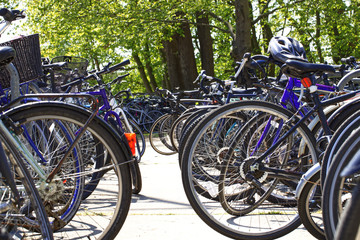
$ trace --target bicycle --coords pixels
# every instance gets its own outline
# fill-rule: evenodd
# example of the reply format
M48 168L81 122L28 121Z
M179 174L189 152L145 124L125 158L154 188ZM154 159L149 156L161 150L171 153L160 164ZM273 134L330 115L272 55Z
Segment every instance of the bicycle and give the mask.
M130 63L128 59L123 62L110 67L109 65L99 72L93 72L85 77L81 77L61 86L61 89L69 92L73 86L76 86L90 79L96 79L98 84L90 89L88 89L86 93L100 98L102 105L99 111L103 116L104 120L110 124L120 135L124 140L122 141L126 142L129 140L124 139L128 133L136 133L135 139L136 143L132 151L133 157L136 161L130 163L130 169L132 173L133 189L133 193L137 194L141 191L142 185L141 174L138 163L145 151L146 144L145 143L145 139L139 127L129 119L127 117L123 110L116 103L115 99L108 90L111 85L119 81L128 75L128 74L123 75L116 78L111 82L105 85L100 77L102 74L109 73L122 69L126 65ZM85 199L89 193L90 195L92 189L96 188L96 181L92 180L88 186L88 194L84 195ZM100 176L92 176L92 178L99 179L102 177ZM107 162L110 160L104 159L101 161ZM97 162L101 168L102 163Z
M47 101L39 101L39 99L46 98L75 97L75 95L34 95L22 96L9 103L1 108L1 117L0 126L5 142L14 146L19 156L25 159L25 165L33 178L48 215L51 226L55 231L54 237L73 238L75 231L78 236L86 237L92 235L97 239L114 238L124 222L131 202L131 180L128 165L131 161L131 153L127 146L121 141L119 136L102 120L95 116L98 110L96 101L87 95L88 100L94 108L90 111L69 104ZM93 136L103 147L103 154L110 156L111 161L107 163L102 168L87 170L82 163L87 161L81 153L78 141L85 135ZM101 179L97 187L85 201L81 201L82 194L84 187L84 176L98 172L107 171L106 175ZM102 207L103 212L97 213L92 202L99 200L110 205ZM90 227L82 223L89 220L87 216L95 216L99 222L92 222ZM108 189L107 183L116 191L108 192L104 199L103 191ZM28 99L36 99L37 101L18 105ZM31 140L40 145L31 145ZM16 69L13 70L16 76ZM28 206L29 211L33 210Z
M1 130L0 137L0 172L1 178L0 183L1 201L0 206L1 238L6 239L17 237L26 237L30 239L41 237L45 239L53 239L52 231L41 198L25 165L21 156L13 143L6 137L8 130L3 128L2 120L0 120L0 126ZM9 47L0 47L0 57L1 61L0 65L5 67L9 70L15 69L11 62L15 59L15 52L13 48ZM2 33L13 21L23 17L23 12L15 10L10 11L4 8L0 10L0 15L5 19L6 23L0 31Z
M150 130L152 125L159 117L163 115L163 112L162 112L158 110L151 109L150 104L149 102L145 102L137 100L132 100L123 105L122 108L128 118L135 122L144 132L146 132L150 133Z
M311 166L317 162L318 154L314 137L303 123L316 111L318 112L325 134L329 136L331 131L324 120L326 118L322 110L326 106L354 97L357 91L325 100L320 102L317 92L312 87L311 94L315 105L302 118L296 114L271 103L254 101L243 101L226 105L211 112L196 126L185 148L182 172L183 184L188 198L194 209L203 220L214 229L227 236L234 238L248 238L267 239L281 236L295 228L301 223L297 214L287 214L274 206L279 206L292 212L296 204L293 193L302 174ZM250 234L244 229L239 229L234 225L225 222L231 217L235 219L255 217L259 214L265 216L271 212L276 216L289 217L282 226L270 230L262 230L261 225L256 227L258 231ZM313 64L292 60L288 60L282 69L285 74L301 79L308 76L309 86L314 86L317 80L313 77L313 72L335 72L334 68L327 65ZM214 131L221 121L234 118L238 120L238 129L233 137L222 136L218 133L225 133L229 128L220 129L221 131ZM207 203L202 197L202 193L210 194L211 190L213 195L218 195L221 202L211 201ZM267 210L262 207L266 202Z

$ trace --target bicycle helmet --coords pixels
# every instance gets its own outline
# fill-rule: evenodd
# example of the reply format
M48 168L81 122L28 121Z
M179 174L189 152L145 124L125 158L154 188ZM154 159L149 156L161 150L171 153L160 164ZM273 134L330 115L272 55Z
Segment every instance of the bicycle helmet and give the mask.
M307 61L305 52L304 48L302 44L296 40L288 37L280 36L276 36L278 37L273 37L270 41L268 51L275 60L284 63L289 59L294 59L298 60Z

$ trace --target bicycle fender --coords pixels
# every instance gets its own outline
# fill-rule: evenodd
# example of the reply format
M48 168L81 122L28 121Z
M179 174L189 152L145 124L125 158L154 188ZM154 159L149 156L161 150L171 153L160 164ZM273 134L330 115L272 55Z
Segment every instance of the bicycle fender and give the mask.
M357 97L344 101L344 105L343 103L337 110L332 113L328 119L328 123L331 124L332 121L339 115L348 108L349 108L355 105L360 104L360 98L358 95Z
M296 199L299 199L301 193L305 185L309 180L312 177L321 170L321 168L320 163L317 163L311 167L301 178L297 186L295 196Z

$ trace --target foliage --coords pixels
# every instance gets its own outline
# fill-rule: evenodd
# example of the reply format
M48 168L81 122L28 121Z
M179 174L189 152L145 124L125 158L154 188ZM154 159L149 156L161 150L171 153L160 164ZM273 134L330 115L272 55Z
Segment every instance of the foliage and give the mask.
M197 61L197 69L201 70L198 48L198 42L196 30L196 14L201 11L210 14L211 33L214 40L213 44L215 67L215 75L226 80L233 72L233 61L230 55L232 49L233 33L235 26L234 0L171 0L71 0L26 0L28 17L27 26L33 32L38 32L41 37L42 51L43 55L51 58L60 55L74 55L89 59L91 63L91 68L99 68L109 62L117 63L127 58L131 59L131 74L126 81L115 87L114 91L130 87L135 92L145 92L144 85L139 73L136 69L139 67L132 58L133 53L137 54L144 65L150 66L158 85L162 87L166 74L166 64L162 53L163 41L170 40L175 32L182 34L180 24L185 21L190 22ZM338 62L340 58L351 55L360 58L359 33L358 20L360 16L359 0L249 0L253 25L255 30L253 37L260 48L255 53L266 53L268 40L265 36L266 27L272 36L285 35L296 38L305 46L309 60L315 62L321 61ZM16 7L16 0L6 1L0 0L4 6ZM146 72L148 79L150 73L148 68Z

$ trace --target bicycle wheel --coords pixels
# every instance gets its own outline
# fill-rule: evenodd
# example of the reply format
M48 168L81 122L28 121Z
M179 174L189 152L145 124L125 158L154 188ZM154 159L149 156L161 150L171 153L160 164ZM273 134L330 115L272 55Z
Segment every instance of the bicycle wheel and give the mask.
M152 126L150 131L149 138L150 144L154 150L160 154L165 155L171 155L177 153L175 150L171 145L170 136L171 126L173 122L174 121L175 121L178 115L176 113L175 115L171 114L166 114L156 120Z
M102 154L108 155L110 160L104 167L77 174L60 175L56 183L61 187L68 182L73 182L79 175L85 176L98 171L102 172L103 177L99 181L97 186L92 193L86 200L82 201L71 221L54 233L55 238L85 238L89 236L98 239L112 239L115 237L125 221L131 201L131 182L129 166L127 162L132 159L127 151L116 132L112 131L111 127L98 117L95 117L90 123L86 131L99 141L103 146L104 150ZM13 122L19 122L25 124L42 121L46 123L55 121L60 121L64 124L71 125L71 129L77 133L89 117L89 112L83 109L70 104L49 102L40 103L26 104L7 112L7 114ZM63 192L54 191L53 194L49 194L48 197L56 200L59 198L58 204L62 204L60 196ZM50 222L56 220L61 222L61 218L51 215L53 211L46 210L50 217ZM63 188L66 193L67 188Z
M179 141L180 141L182 129L185 123L185 122L192 113L192 111L190 112L185 112L178 117L174 122L171 128L170 133L170 138L172 147L178 152Z
M142 186L142 178L140 169L139 164L137 161L133 161L135 162L130 163L130 168L132 180L132 186L133 184L132 193L134 194L138 194L141 192Z
M329 143L324 153L324 154L321 166L321 186L324 187L325 179L327 175L335 155L351 133L359 127L358 123L360 120L360 111L352 108L353 114L351 116L345 115L347 117L343 119L344 114L339 116L340 121L335 121L344 123L338 126Z
M192 115L188 117L188 118L184 124L181 134L179 142L178 151L179 165L181 169L182 161L182 155L184 151L185 150L183 150L190 135L191 135L192 131L196 126L205 116L212 108L210 109L202 109L193 113Z
M163 113L157 110L152 110L148 112L146 112L145 111L144 116L141 122L140 123L142 127L143 125L144 131L150 133L151 128L155 121L160 117L164 115Z
M336 230L335 236L334 240L342 240L340 239L353 240L360 239L360 233L359 229L360 225L359 217L360 213L360 186L358 183L352 193L352 197L348 204L346 206L344 210L339 223Z
M15 186L22 199L17 206L12 201L14 195L5 178L0 172L0 191L1 195L0 202L0 217L1 229L0 238L3 239L46 239L50 240L53 239L53 235L47 215L40 196L34 184L33 180L26 167L21 156L14 146L13 147L1 131L0 135L1 141L0 146L0 150L6 154L2 158L8 162L10 171L9 175L15 180Z
M285 138L284 144L280 144L259 166L264 166L258 169L253 164L258 156L273 144L291 128L292 121L288 121L293 114L277 105L271 103L258 101L241 101L223 106L209 113L196 127L188 140L183 152L182 178L185 191L190 204L203 221L215 230L224 235L236 239L273 239L284 235L296 228L300 223L296 205L293 205L296 185L296 180L282 176L283 180L268 169L289 170L294 169L293 173L300 178L303 172L318 160L315 145L315 140L306 126L301 124L294 133ZM205 191L220 195L219 199L209 200L199 192L199 185ZM250 122L256 124L255 116L261 116L258 127L245 125ZM224 205L241 212L236 214L229 214L228 209L224 209ZM234 116L238 116L237 120L225 125L226 120L230 119ZM246 172L253 172L251 180L243 176ZM268 135L261 141L261 133L266 130ZM242 135L244 127L249 134ZM256 149L254 143L262 143ZM301 139L305 145L300 146ZM220 131L214 131L224 126Z
M312 177L307 181L305 185L300 194L298 201L298 205L299 215L302 223L305 227L312 235L318 239L325 239L325 235L322 217L321 199L322 197L320 183L320 170Z
M327 173L327 175L332 177L327 177L324 184L323 191L322 209L325 232L327 239L333 239L341 215L342 215L344 206L351 198L351 194L354 188L359 181L359 176L357 175L346 177L341 177L341 172L352 159L359 156L360 142L360 129L353 131L343 143L334 157ZM359 126L359 122L357 122L357 126Z
M280 204L286 206L296 206L297 202L293 194L297 185L297 181L284 178L280 180L275 179L267 182L268 173L260 170L251 170L256 157L259 156L278 141L278 139L288 131L290 127L284 126L284 119L282 119L272 113L258 111L254 116L243 125L230 144L226 153L228 155L223 162L224 166L221 171L219 187L220 197L220 201L224 209L230 214L237 216L241 216L249 213L260 206L266 200L275 204ZM296 159L297 148L302 140L296 140L296 135L289 135L276 150L271 153L264 162L265 167L295 171L302 170L302 160ZM249 183L251 181L247 178L250 171L260 184L261 188ZM237 200L229 200L237 195ZM240 203L245 200L248 204ZM246 179L247 183L242 182ZM289 160L294 162L287 162Z
M355 70L351 71L344 76L338 83L337 86L340 91L347 90L355 90L359 89L360 75L360 69Z
M80 175L84 170L83 158L81 155L81 151L78 146L73 149L65 160L51 183L47 184L44 182L46 174L49 174L57 165L64 155L66 150L72 143L75 135L72 131L73 128L68 123L52 119L43 118L21 123L22 128L24 132L19 138L28 149L33 156L36 157L37 165L42 167L43 171L38 167L29 163L29 171L36 180L36 184L39 185L39 191L48 213L52 218L51 224L54 231L61 229L72 220L78 209L82 199L84 187L84 176ZM78 175L67 180L67 175Z

